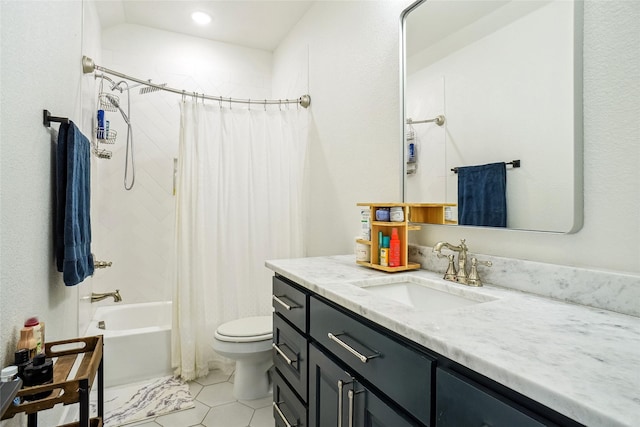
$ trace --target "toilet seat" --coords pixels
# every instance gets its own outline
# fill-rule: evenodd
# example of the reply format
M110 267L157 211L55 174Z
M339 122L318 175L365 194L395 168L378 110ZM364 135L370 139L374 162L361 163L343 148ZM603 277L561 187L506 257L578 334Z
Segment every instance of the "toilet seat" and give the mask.
M215 333L215 338L221 341L241 343L244 342L253 342L272 339L272 316L256 316L239 319L225 323L219 326Z

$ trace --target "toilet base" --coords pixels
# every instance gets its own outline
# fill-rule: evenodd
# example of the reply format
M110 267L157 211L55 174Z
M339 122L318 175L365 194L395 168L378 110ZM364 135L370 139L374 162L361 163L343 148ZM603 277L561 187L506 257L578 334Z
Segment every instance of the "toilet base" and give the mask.
M254 400L270 396L271 390L268 374L268 370L272 364L270 359L264 363L257 363L254 361L240 359L236 361L236 366L233 390L233 394L236 399L243 400Z

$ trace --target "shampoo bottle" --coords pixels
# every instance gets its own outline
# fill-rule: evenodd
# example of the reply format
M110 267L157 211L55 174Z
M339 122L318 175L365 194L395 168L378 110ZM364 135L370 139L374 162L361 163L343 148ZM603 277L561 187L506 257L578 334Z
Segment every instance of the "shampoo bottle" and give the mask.
M23 327L20 332L20 338L17 345L18 350L22 349L26 349L29 355L29 359L33 358L37 354L36 351L37 343L33 333L33 329L29 327Z
M104 110L100 109L97 112L97 139L105 139L105 114Z
M400 266L400 241L398 235L397 228L393 228L390 243L389 255L389 259L388 263L390 267L396 267Z
M389 236L383 236L383 242L382 246L380 250L380 265L383 266L389 266L389 257L390 247L389 249L390 243Z

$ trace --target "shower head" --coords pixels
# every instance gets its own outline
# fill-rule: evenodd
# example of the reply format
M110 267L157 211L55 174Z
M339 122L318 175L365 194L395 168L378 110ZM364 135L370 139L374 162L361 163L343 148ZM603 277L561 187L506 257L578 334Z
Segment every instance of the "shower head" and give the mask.
M145 94L154 92L162 90L163 88L167 86L167 83L163 83L153 86L146 86L142 88L139 90L139 94ZM151 80L148 81L151 83Z
M123 93L124 90L123 85L127 85L128 86L127 82L123 80L116 82L118 83L111 81L111 88L110 88L112 91L117 90L121 93Z
M106 94L106 99L115 107L119 109L120 107L118 98L110 94Z
M106 94L106 99L115 107L119 110L123 118L127 124L128 125L130 125L130 121L128 116L127 115L122 109L120 106L118 98L112 95L108 94Z

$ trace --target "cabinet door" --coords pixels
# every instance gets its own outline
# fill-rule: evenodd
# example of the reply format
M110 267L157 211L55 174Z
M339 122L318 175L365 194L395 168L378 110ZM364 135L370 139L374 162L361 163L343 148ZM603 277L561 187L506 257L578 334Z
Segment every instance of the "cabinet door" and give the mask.
M321 352L314 344L309 344L309 418L308 423L310 427L350 427L347 423L347 392L352 389L352 377Z
M421 424L408 421L385 402L379 398L372 392L359 383L347 372L346 372L311 343L309 350L309 427L417 427Z
M409 421L398 413L385 402L379 398L372 392L361 385L356 383L354 387L355 391L351 390L347 391L347 397L348 405L347 414L349 422L348 427L414 427L421 426L421 424Z

